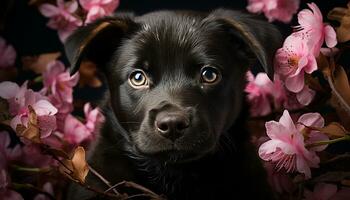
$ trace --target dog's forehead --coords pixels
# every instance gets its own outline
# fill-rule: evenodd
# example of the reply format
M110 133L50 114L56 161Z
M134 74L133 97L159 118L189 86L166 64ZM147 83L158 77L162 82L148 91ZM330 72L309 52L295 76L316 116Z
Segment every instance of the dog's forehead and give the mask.
M181 12L161 11L163 12L158 12L144 15L135 19L136 22L140 24L140 29L137 36L141 43L147 43L147 42L160 44L165 43L170 44L174 47L188 46L189 47L197 45L197 44L201 38L200 36L203 31L203 24L202 22L203 16L199 14L191 12Z

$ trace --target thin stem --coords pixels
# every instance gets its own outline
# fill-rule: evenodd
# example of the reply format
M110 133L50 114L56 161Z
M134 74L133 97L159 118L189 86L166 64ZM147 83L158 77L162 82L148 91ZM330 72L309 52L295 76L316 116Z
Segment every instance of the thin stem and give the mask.
M335 88L335 87L332 81L330 75L329 77L328 75L327 80L333 92L342 105L344 106L348 114L349 116L350 114L350 107L347 103Z
M20 171L28 172L41 173L45 173L50 171L52 169L50 168L33 168L25 167L17 165L12 164L11 167L12 168L15 170Z
M123 182L120 182L112 186L106 190L105 189L105 193L109 192L109 191L114 189L121 185L125 184L125 181L121 181Z
M137 184L133 182L125 181L125 186L127 187L131 187L139 190L147 194L147 193L158 198L162 199L163 198L159 198L161 197L155 193L147 188L138 184Z
M89 170L97 177L103 182L110 188L112 188L113 191L115 194L120 195L120 194L117 190L113 188L112 187L112 186L108 180L107 180L100 174L94 169L90 166L89 165ZM106 191L105 192L106 194Z
M325 145L337 143L337 142L349 140L350 142L350 135L346 135L340 138L335 139L326 141L320 141L306 145L307 148L311 148L312 147Z
M148 194L136 194L134 195L129 196L125 199L131 199L141 197L153 197Z
M120 200L124 199L126 198L122 195L117 195L108 193L104 193L104 192L96 188L92 187L88 185L82 184L84 183L76 182L77 183L82 187L86 189L96 193L102 195L106 197L114 198Z

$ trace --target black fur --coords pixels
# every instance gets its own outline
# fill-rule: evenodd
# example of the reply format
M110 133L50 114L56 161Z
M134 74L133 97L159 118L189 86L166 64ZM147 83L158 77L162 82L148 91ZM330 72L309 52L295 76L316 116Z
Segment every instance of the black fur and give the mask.
M235 199L243 195L248 199L270 199L271 195L265 179L264 173L253 146L249 142L249 135L245 130L245 115L243 90L245 83L245 72L257 60L269 75L273 74L271 59L281 40L278 32L272 25L239 12L220 9L209 13L202 13L179 11L175 12L167 11L155 12L138 17L130 16L119 16L103 19L80 29L69 38L66 47L67 54L71 61L73 72L77 70L82 60L89 60L95 62L101 70L105 72L108 83L109 91L103 106L107 120L98 141L89 158L90 164L113 183L125 180L130 180L146 186L170 199L182 200L191 199ZM128 80L133 71L142 69L148 77L149 83L147 88L135 89ZM214 84L205 84L200 76L205 65L217 69L220 79ZM81 189L73 189L71 199L80 199L94 195ZM89 175L88 181L104 189L104 184ZM166 135L158 123L166 120ZM176 122L176 129L171 126ZM177 129L180 122L181 130Z

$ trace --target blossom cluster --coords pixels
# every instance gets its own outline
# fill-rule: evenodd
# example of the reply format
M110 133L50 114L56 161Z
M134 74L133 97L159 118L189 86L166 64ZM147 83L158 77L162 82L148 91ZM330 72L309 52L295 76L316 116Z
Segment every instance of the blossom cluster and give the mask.
M335 47L337 43L337 34L333 27L323 22L323 17L321 11L315 3L309 3L307 8L297 13L298 25L293 26L294 31L286 38L281 48L276 51L274 62L274 81L270 80L266 73L258 73L255 77L252 72L248 71L247 76L248 83L245 89L250 107L250 113L252 117L273 116L277 113L283 112L278 121L273 120L265 123L266 135L257 140L259 148L258 153L261 159L265 161L264 165L269 176L269 182L278 193L282 194L289 193L291 197L298 188L295 179L306 181L313 179L312 168L319 168L321 161L320 153L324 152L330 143L349 139L349 132L340 124L334 122L325 126L325 120L319 112L303 113L302 109L312 104L317 92L312 88L312 84L309 83L315 71L320 71L326 78L332 74L336 66L329 67L327 56L334 61L333 57L338 51ZM269 21L278 20L286 23L290 22L293 16L297 12L300 1L270 0L249 0L248 11L255 13L263 12ZM338 187L333 183L319 182L315 185L313 192L306 187L301 190L305 199L350 199L350 187ZM330 83L333 93L337 93L331 81ZM344 78L344 85L349 84L348 79ZM341 9L336 7L335 12ZM319 58L323 58L322 63Z
M52 147L60 149L63 148L72 148L78 145L87 144L94 140L101 123L105 120L98 108L92 108L89 102L84 105L84 119L80 120L72 114L73 110L73 88L77 85L79 78L79 72L71 76L69 72L61 61L55 60L48 63L45 71L41 74L43 87L39 92L28 88L29 81L25 81L21 86L14 82L4 81L0 83L0 96L2 100L6 102L8 106L9 124L13 132L22 133L35 134L36 129L40 137L36 140L29 137L25 137L21 138L23 145L16 144L13 148L11 145L10 131L0 131L0 196L6 199L23 199L20 194L10 189L11 177L8 170L14 164L19 164L29 167L33 167L42 168L56 165L56 161L49 156L44 155L35 141L39 141ZM15 55L14 49L10 46L1 46L0 53L0 57L4 58L2 62L13 64L14 60L13 55ZM52 193L52 184L48 182L43 185L43 190ZM40 194L34 199L40 199ZM21 131L22 126L25 130Z
M112 15L114 11L119 5L119 0L78 0L65 1L63 0L57 0L56 5L53 5L48 3L42 4L39 8L41 14L51 19L47 22L47 26L58 31L58 34L61 41L64 42L70 34L80 26L92 22L97 19L106 16ZM83 13L83 16L77 14L79 13Z

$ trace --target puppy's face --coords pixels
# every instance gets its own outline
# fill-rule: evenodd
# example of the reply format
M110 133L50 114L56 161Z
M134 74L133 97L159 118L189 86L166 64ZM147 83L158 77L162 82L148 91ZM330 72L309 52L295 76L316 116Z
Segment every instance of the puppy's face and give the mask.
M215 151L220 135L233 124L240 110L244 83L245 72L254 53L238 33L229 29L230 25L212 17L195 14L167 12L159 12L132 19L132 25L126 23L121 26L133 26L132 31L126 34L119 33L114 36L125 35L118 41L118 45L106 45L106 48L100 47L101 37L92 43L103 51L111 51L110 56L101 59L101 56L95 59L95 63L103 63L109 84L110 90L110 101L116 117L123 128L127 131L128 149L140 155L154 157L169 162L184 162L197 159L211 152ZM85 54L89 58L99 53L89 49ZM107 32L109 37L113 37L113 30ZM96 29L102 29L98 25Z
M117 51L109 69L113 79L120 79L119 93L112 97L112 102L115 98L120 98L119 104L114 106L117 110L117 117L124 128L128 131L135 150L142 154L154 156L171 161L184 161L198 158L215 149L219 137L225 129L230 126L238 113L242 97L242 92L244 73L247 67L247 60L242 56L241 41L237 41L236 45L232 45L231 37L213 23L203 21L199 19L173 15L167 16L150 21L143 18L137 22L143 26L129 38L123 41L122 45Z

